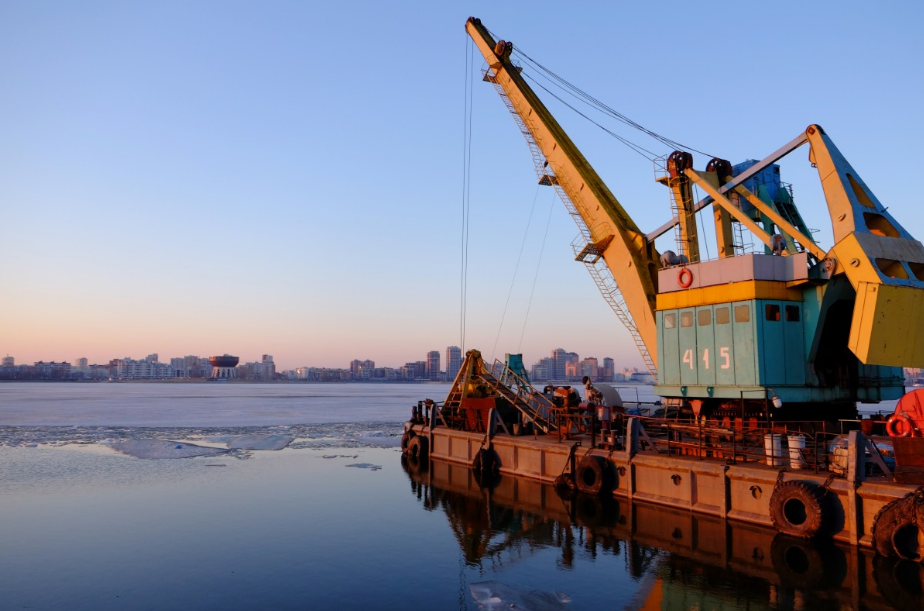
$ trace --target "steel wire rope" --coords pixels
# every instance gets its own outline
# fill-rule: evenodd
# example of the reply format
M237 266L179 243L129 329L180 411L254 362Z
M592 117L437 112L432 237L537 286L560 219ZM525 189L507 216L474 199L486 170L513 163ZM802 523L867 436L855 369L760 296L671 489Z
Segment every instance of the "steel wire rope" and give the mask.
M474 52L473 43L470 37L466 35L464 86L463 139L463 164L461 250L460 293L460 342L463 356L465 352L467 305L467 284L470 202L472 115L472 100L474 63L472 56Z
M709 240L705 238L705 222L702 214L698 214L699 217L702 234L704 238L703 240L703 244L706 251L706 261L711 260L711 255L709 249ZM698 188L695 184L693 187L694 201L701 201Z
M517 47L514 47L514 53L561 84L562 88L569 90L575 97L579 97L602 112L631 127L646 134L671 148L695 152L710 157L714 156L669 138L645 127L607 105L579 88L550 70Z
M554 194L550 197L549 211L546 226L537 262L536 271L534 277L529 299L527 304L527 308L520 339L517 348L518 353L522 353L522 343L528 321L529 316L540 269L545 245L547 240L548 231L550 224L555 199Z
M580 111L557 95L533 78L528 75L522 75L527 79L533 82L537 86L545 91L554 98L577 114L590 122L634 151L648 160L653 162L657 157L657 155L641 146L634 143L610 130Z
M617 134L608 128L595 121L566 102L561 98L542 85L528 73L524 74L521 72L522 76L532 81L538 86L561 102L570 109L589 121L608 134L621 142L636 152L643 151L649 155L645 157L652 161L658 157L657 153L652 152L640 145L631 141L624 137ZM569 91L570 95L591 108L603 114L612 118L610 114L593 104ZM537 70L538 75L560 89L564 89L560 84L556 84L551 78Z
M503 326L518 272L519 267L533 217L541 185L537 184L527 224L524 233L510 286L495 341L491 354L491 361L495 360L497 346Z

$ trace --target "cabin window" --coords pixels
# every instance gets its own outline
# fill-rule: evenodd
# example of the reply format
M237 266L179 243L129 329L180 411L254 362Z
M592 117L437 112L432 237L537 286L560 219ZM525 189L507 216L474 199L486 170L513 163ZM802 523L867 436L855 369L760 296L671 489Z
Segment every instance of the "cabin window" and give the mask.
M780 312L780 306L776 304L767 304L765 307L765 319L768 321L781 321Z
M665 329L671 329L676 327L676 313L668 313L663 315L663 324Z
M681 327L693 327L693 312L681 312Z
M701 310L697 312L697 321L699 326L707 326L711 325L712 314L710 310Z
M729 314L729 307L715 307L715 323L721 325L728 324L730 319Z
M800 311L798 306L791 305L787 305L785 308L785 317L786 321L796 322L800 321Z
M734 314L735 322L749 322L750 318L749 313L749 305L741 305L739 306L735 306L734 310Z

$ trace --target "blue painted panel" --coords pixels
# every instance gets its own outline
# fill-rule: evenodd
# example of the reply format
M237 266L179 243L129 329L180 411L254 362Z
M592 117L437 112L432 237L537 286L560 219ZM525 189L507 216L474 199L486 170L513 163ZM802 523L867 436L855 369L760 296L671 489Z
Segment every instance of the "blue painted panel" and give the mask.
M679 347L678 329L679 323L679 314L677 310L671 310L658 313L659 321L659 328L661 332L659 360L661 364L659 370L659 384L680 384Z
M790 385L804 385L806 378L806 362L804 344L803 310L801 302L783 302L783 323L784 327L786 356L785 363L785 384Z
M713 323L715 354L713 361L715 370L716 384L722 386L736 386L735 350L732 320L733 311L732 304L714 305L713 312Z
M758 310L758 325L762 327L760 335L760 349L757 354L761 360L759 364L760 382L765 385L783 385L786 381L786 357L785 334L783 322L783 307L781 302L759 300L757 304Z
M716 361L716 356L713 325L713 306L702 306L696 308L696 319L695 317L697 349L696 353L697 377L699 385L715 386L716 377L715 373Z
M736 386L757 385L756 325L754 309L757 301L751 301L732 302L732 322L734 338L734 347L733 351Z
M679 309L679 333L680 373L681 385L697 385L696 353L697 355L695 312L694 308Z

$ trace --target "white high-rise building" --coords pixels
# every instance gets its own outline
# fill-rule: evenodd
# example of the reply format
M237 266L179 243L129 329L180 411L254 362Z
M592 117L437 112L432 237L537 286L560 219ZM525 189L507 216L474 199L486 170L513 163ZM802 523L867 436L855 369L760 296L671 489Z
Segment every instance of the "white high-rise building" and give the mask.
M440 352L435 350L428 352L427 357L426 366L428 379L433 380L439 380L441 371L440 366Z
M446 378L450 381L454 381L461 366L462 358L461 349L457 346L451 346L446 348Z

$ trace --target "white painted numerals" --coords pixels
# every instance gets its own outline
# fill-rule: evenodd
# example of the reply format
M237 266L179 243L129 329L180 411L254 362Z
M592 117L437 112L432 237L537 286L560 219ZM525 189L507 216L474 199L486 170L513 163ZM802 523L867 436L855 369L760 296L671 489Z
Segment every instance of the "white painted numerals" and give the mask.
M730 349L727 347L720 347L719 349L720 369L725 370L730 369ZM694 357L694 353L693 349L687 349L684 353L682 361L683 363L688 365L691 370L695 368ZM704 363L704 368L708 370L710 368L709 357L709 348L704 348L703 351L702 359Z

